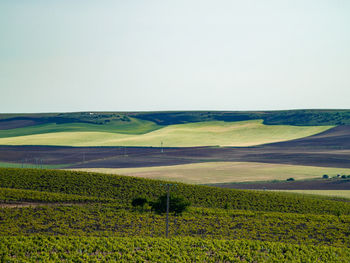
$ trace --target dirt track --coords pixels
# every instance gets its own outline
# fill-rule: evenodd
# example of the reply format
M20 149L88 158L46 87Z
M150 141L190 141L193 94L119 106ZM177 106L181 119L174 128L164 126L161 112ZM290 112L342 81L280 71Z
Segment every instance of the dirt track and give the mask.
M163 154L160 148L144 147L65 147L43 146L0 146L0 162L30 163L35 164L39 158L45 164L72 164L70 168L115 168L171 165L212 161L242 161L304 165L328 167L350 168L350 126L340 126L322 133L302 139L265 145L256 147L236 148L228 147L224 148L214 147L172 148L165 148Z

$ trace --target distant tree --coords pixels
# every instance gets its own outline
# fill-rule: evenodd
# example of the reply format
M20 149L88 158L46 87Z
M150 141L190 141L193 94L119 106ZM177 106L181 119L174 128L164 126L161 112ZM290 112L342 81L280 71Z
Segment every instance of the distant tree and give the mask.
M326 174L325 174L321 177L324 179L328 179L330 177Z
M185 200L184 197L171 194L170 193L169 200L169 212L173 212L176 214L180 214L185 211L190 204L190 202ZM165 194L161 196L155 202L151 202L150 204L153 210L157 212L158 213L165 213L167 208L167 195Z
M346 175L342 175L341 178L344 179L348 177Z
M293 178L290 178L286 179L286 181L295 181L295 179Z

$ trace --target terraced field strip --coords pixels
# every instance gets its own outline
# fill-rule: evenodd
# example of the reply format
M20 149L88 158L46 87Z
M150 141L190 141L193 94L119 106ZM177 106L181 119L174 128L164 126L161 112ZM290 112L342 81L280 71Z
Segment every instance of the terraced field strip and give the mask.
M77 203L52 203L34 202L18 202L14 203L0 203L0 208L16 208L29 207L33 207L50 206L67 206L80 205ZM84 203L80 204L83 205L83 204Z
M349 198L349 202L350 200L350 189L348 190L268 190L271 191L275 191L293 193L304 194L321 195L338 197Z
M350 174L350 169L340 168L333 168L293 165L260 163L254 162L208 162L201 163L167 166L130 168L88 168L72 169L75 170L124 175L154 179L159 179L183 182L197 184L224 183L235 182L248 182L261 181L284 180L292 177L296 180L300 180L317 178L321 178L324 173L330 176L334 176L338 174Z
M102 131L67 131L3 138L0 139L0 145L49 145L72 146L147 146L158 147L162 145L166 147L216 146L251 146L296 139L305 137L320 133L333 127L334 126L299 126L277 125L266 125L262 124L262 120L251 120L253 121L232 122L214 121L185 124L171 125L146 133L137 135L117 133Z
M0 162L0 167L11 168L32 168L53 169L62 168L72 165L70 164L63 164L51 165L41 164L39 161L38 164L26 163L25 162L21 163L14 163L4 162ZM39 157L38 160L40 160Z

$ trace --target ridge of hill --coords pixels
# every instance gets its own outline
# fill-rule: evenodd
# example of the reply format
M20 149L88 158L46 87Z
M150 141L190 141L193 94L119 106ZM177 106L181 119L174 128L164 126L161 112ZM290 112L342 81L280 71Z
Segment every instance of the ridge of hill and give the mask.
M263 111L170 111L148 112L83 112L61 113L38 113L16 114L0 114L0 129L12 129L37 125L50 124L79 123L105 125L117 123L121 126L128 123L134 119L144 120L152 122L156 125L166 125L208 121L241 121L259 119L263 119L263 123L267 125L284 125L307 126L344 125L350 125L350 110L342 109L344 110L318 110L306 109L304 110Z
M350 125L350 110L318 110L306 109L304 110L294 110L272 111L200 111L186 112L182 111L174 112L162 112L136 113L135 117L146 120L152 121L160 125L165 125L193 122L210 121L241 121L259 119L263 119L263 124L270 125L284 125L307 126L341 125Z

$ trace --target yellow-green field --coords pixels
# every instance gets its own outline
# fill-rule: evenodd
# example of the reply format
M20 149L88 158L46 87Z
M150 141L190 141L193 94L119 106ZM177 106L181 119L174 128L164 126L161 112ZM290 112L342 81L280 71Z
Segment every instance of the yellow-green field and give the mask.
M152 167L130 168L84 168L75 170L125 175L155 179L160 179L197 184L223 183L234 182L264 181L279 180L285 180L291 177L297 180L306 179L321 178L324 173L330 176L334 176L338 174L350 174L350 169L338 168L330 168L306 166L278 164L274 164L247 162L209 162L205 163L201 163L180 165Z
M219 121L172 125L142 134L123 134L119 133L102 131L56 132L4 138L0 138L0 145L49 145L72 146L146 146L159 147L163 141L163 147L179 147L202 146L251 146L275 142L291 140L308 136L322 132L333 126L299 126L277 125L266 125L262 124L262 120L251 120L253 121L231 122L223 122Z
M319 195L332 196L337 197L350 198L350 190L268 190L271 191L276 191L292 193L307 194Z

